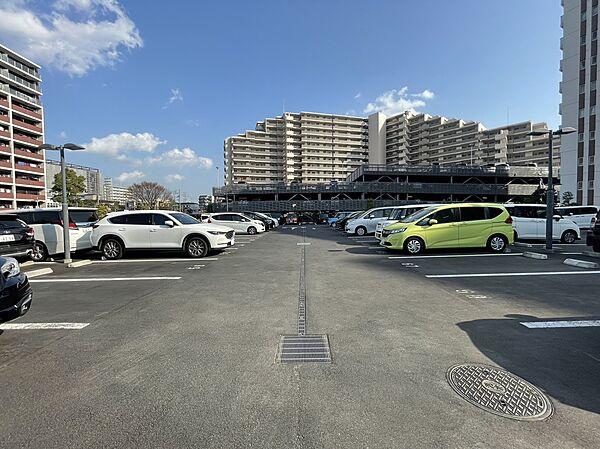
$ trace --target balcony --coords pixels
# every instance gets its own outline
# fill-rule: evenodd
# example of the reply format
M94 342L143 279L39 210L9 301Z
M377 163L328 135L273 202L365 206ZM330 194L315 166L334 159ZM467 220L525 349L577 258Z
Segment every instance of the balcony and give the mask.
M28 179L27 179L16 177L15 180L15 184L31 186L38 187L45 187L45 183L43 181L39 181ZM0 182L2 178L3 177L0 177Z
M12 168L12 164L10 160L0 160L0 167L5 168L13 169Z
M37 167L28 165L23 165L15 164L15 170L20 171L26 171L38 173L44 173L44 168L41 166Z
M9 104L7 100L0 98L0 106L2 106L6 108L10 107L9 106Z
M43 160L44 158L43 154L40 152L32 152L15 148L14 151L15 156L22 157L24 157L39 160Z
M32 125L23 121L16 119L13 115L13 126L16 126L30 130L40 134L44 133L41 127L41 126ZM0 121L2 120L2 116L0 116Z
M42 195L32 194L21 193L17 193L16 195L16 199L18 200L33 201L42 201L46 198ZM11 197L9 198L12 198L12 194Z
M13 193L11 192L0 192L0 199L8 199L12 200L13 198Z
M10 123L9 116L7 115L0 115L0 122L2 122L6 124L8 124Z
M18 140L22 142L37 146L41 145L44 142L41 140L35 139L25 135L21 134L13 133L13 139Z
M11 137L10 133L6 131L1 131L0 129L0 137L10 138L8 139L12 138Z
M12 185L13 181L13 178L10 176L0 175L0 183L4 183L5 184L7 183Z
M37 119L42 120L42 114L28 109L18 105L14 104L13 105L12 107L14 111L25 114L29 116ZM2 100L0 100L0 105L2 105ZM7 105L8 107L8 102Z

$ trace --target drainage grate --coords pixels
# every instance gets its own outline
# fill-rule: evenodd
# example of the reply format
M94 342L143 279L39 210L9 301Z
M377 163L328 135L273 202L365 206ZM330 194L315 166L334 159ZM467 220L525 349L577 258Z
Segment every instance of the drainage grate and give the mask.
M281 336L277 357L278 361L284 363L317 362L331 362L331 355L328 337L325 333L318 335L285 335Z
M446 373L447 380L452 388L464 399L476 406L487 411L503 417L519 420L534 421L546 419L553 413L553 407L549 398L540 390L528 382L504 370L490 366L475 364L453 365Z
M301 253L300 271L299 280L298 307L298 335L301 336L305 335L306 331L306 323L307 319L306 314L306 293L305 270L305 248L302 246Z

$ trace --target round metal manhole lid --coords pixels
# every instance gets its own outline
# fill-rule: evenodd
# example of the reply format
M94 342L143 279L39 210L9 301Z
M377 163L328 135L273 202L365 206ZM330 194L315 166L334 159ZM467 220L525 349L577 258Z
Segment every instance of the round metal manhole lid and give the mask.
M477 364L462 364L453 366L447 371L446 376L450 385L459 395L472 404L491 413L508 418L519 420L534 421L546 419L553 413L553 406L549 398L539 389L525 380L506 371L495 367Z

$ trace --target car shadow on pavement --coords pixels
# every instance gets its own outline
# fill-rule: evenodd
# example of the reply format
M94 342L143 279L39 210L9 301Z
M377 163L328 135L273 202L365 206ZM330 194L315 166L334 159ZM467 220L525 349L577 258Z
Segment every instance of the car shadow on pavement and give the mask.
M457 323L458 327L467 333L473 344L487 357L499 366L539 387L553 398L565 404L595 413L600 413L600 382L598 374L600 370L600 327L554 328L540 328L530 329L519 323L529 321L538 321L543 318L526 315L505 315L507 319L483 319ZM560 317L561 320L590 320L594 317Z

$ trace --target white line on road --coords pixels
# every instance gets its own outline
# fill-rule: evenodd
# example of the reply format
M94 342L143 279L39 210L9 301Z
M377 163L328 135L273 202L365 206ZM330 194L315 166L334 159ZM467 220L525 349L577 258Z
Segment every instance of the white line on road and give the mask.
M552 271L548 272L527 272L505 273L477 273L455 274L426 275L427 278L458 278L481 277L496 277L519 276L534 276L557 275L581 275L600 274L600 271Z
M151 259L130 259L108 260L103 260L93 261L94 264L99 263L136 263L159 262L192 262L197 259L189 258L158 258L154 259L150 258ZM196 260L209 261L214 261L219 259L217 258L202 258Z
M519 256L524 253L502 253L500 254L459 254L437 255L433 255L411 256L389 256L388 259L409 259L442 258L449 258L472 257L482 257L505 256Z
M531 322L521 322L519 323L528 328L534 329L541 328L563 328L586 327L600 327L600 320L576 320L572 321L553 321Z
M58 322L54 323L7 323L0 325L0 330L24 330L47 329L82 329L88 326L90 323L77 323Z
M56 278L36 279L28 281L31 283L45 283L72 282L91 282L114 281L136 281L159 280L178 280L182 278L179 276L159 276L155 277L124 277L102 278Z

